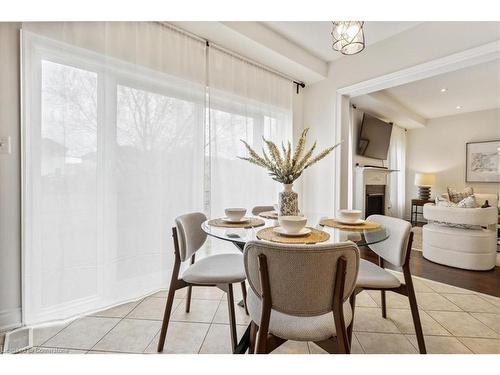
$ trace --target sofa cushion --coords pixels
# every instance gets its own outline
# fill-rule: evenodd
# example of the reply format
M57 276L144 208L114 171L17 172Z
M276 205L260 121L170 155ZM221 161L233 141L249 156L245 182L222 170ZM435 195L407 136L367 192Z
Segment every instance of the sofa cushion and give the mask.
M448 193L449 200L454 203L458 203L465 198L469 196L474 194L473 188L471 187L466 187L463 191L459 191L453 188L448 187L447 189Z

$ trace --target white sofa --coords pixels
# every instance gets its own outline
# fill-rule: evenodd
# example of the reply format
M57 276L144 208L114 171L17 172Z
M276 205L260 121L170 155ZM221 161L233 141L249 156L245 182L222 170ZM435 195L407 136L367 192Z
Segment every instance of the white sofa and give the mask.
M494 207L484 208L461 208L437 206L431 203L424 205L423 212L424 218L430 222L423 226L422 237L423 256L430 261L458 268L473 270L488 270L495 267L497 244L497 226L498 214L497 201L488 201Z

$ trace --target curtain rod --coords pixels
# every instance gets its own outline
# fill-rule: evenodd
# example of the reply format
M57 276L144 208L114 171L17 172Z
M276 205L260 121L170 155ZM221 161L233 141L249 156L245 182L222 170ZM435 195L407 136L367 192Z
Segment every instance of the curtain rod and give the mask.
M179 27L168 22L162 21L154 21L158 24L180 33L198 41L206 43L206 47L211 47L237 58L245 62L279 76L290 81L297 86L297 94L299 91L299 87L303 88L305 87L305 83L299 80L297 80L287 75L265 65L259 63L253 60L233 51L226 48L210 41L198 35L183 29Z

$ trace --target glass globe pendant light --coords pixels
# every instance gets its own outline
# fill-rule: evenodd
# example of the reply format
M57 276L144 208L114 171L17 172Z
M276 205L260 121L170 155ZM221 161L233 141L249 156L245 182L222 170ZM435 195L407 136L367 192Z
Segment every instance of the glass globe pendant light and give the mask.
M333 39L332 48L340 52L345 55L353 55L359 53L365 48L365 44L363 28L364 22L362 21L332 21L333 26L331 34Z

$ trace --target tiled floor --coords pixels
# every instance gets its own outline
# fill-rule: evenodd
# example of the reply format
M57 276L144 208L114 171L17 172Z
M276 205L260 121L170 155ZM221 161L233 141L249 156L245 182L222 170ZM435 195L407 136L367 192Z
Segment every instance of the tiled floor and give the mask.
M28 353L155 353L166 295L164 290L139 301L125 304L74 321L70 323L34 328L34 347ZM428 353L500 353L500 299L493 297L419 278L414 278ZM185 312L185 293L180 291L175 302L166 342L164 353L230 353L230 348L227 303L224 293L216 288L194 288L190 314ZM358 294L352 349L353 353L418 353L418 347L407 298L388 292L388 319L381 318L379 291ZM274 353L325 353L322 349L310 342L287 342ZM238 336L242 335L249 321L242 308L236 305ZM235 287L236 299L240 300L241 292Z

